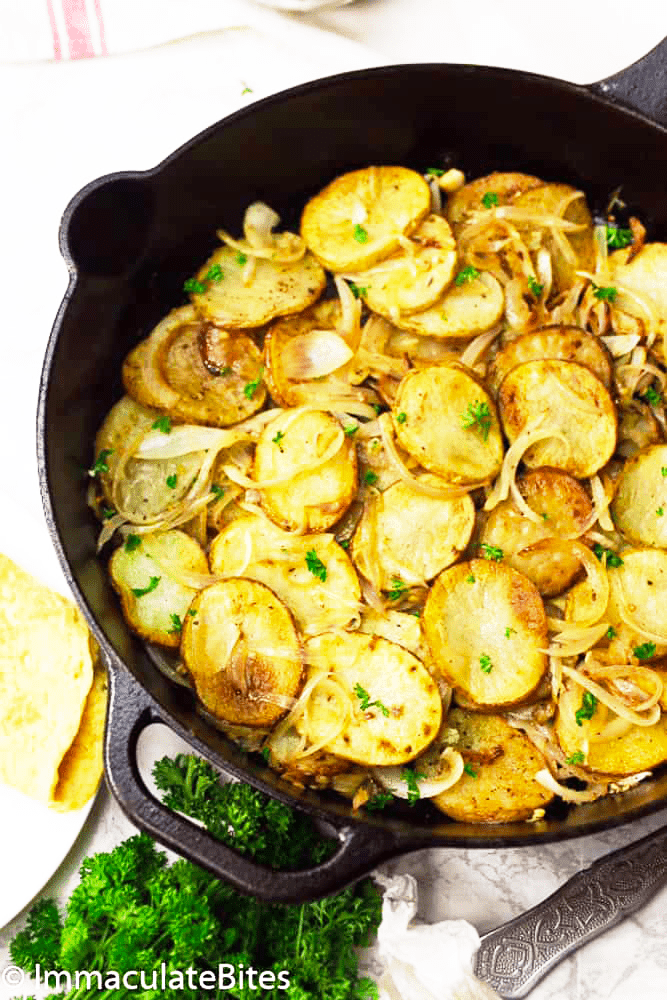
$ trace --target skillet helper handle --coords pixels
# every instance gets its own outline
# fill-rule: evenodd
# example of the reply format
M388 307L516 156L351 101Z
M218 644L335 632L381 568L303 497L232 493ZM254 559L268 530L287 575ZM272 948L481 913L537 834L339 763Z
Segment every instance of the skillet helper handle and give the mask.
M534 986L559 962L582 945L603 933L643 906L667 880L667 828L663 827L639 841L603 857L576 874L552 895L520 916L483 936L475 962L475 974L492 987L506 1000L518 1000L528 995Z
M137 763L137 744L142 731L153 723L164 723L159 706L123 666L109 670L109 704L104 744L105 771L110 790L130 819L159 842L231 884L240 892L276 902L304 902L334 893L367 874L381 861L401 852L393 834L380 828L342 823L336 831L340 845L332 857L314 868L295 871L276 871L251 861L213 837L205 830L186 817L167 808L150 793L140 775Z
M667 129L667 38L665 38L643 57L625 69L601 81L591 84L587 89L603 97L640 112Z

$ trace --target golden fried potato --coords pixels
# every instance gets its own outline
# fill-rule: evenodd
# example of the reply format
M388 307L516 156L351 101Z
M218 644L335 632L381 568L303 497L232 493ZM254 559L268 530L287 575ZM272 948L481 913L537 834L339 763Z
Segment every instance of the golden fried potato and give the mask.
M664 338L667 327L667 243L647 243L628 263L628 259L634 248L632 246L615 251L609 257L610 285L616 288L619 294L617 303L625 311L647 323L650 329L654 327L659 339ZM650 314L641 306L642 301L647 304ZM623 296L624 289L632 295Z
M558 360L525 362L512 369L502 382L498 399L503 428L511 443L528 427L540 425L558 432L566 438L567 444L556 437L536 442L522 456L527 467L550 465L563 470L578 478L592 476L610 460L616 446L617 418L615 405L608 391L594 374L578 363Z
M403 245L397 254L393 255L367 272L361 272L352 276L369 308L383 316L391 316L423 310L434 304L454 278L457 261L456 244L449 224L440 216L430 214L409 237L410 251Z
M382 613L367 606L363 607L359 632L379 636L406 649L427 665L430 660L430 653L423 635L419 618L409 612L386 610Z
M301 218L301 234L310 250L323 265L333 272L353 272L365 270L398 249L400 237L413 231L430 211L430 188L421 175L404 167L381 166L352 171L339 176L306 204Z
M214 252L196 275L196 279L206 290L192 293L192 304L201 317L220 327L233 330L259 327L277 317L297 313L311 305L318 299L327 284L324 270L310 252L295 263L286 263L257 257L253 277L246 284L243 278L244 266L239 264L239 252L225 245ZM206 280L211 271L223 274L220 280Z
M466 184L448 198L445 211L446 216L457 235L461 227L472 213L485 210L487 207L483 201L484 195L495 196L498 205L510 204L523 192L543 185L543 181L534 176L516 172L495 172L489 175L476 179Z
M109 570L113 586L120 596L123 614L131 628L145 639L169 647L179 647L181 628L197 589L187 583L188 575L208 574L208 564L205 554L197 542L182 531L172 530L167 532L130 537L126 543L114 551L109 563Z
M535 809L544 807L554 797L552 793L535 780L534 775L546 766L544 757L524 734L510 726L505 719L497 715L484 715L456 707L447 716L447 726L458 732L458 740L452 747L461 753L468 768L457 783L430 800L445 814L459 821L492 823L518 821L531 818Z
M493 400L472 374L459 364L448 364L411 371L400 383L393 411L394 426L399 444L425 468L451 483L472 483L494 479L501 467L504 451L498 416Z
M325 749L346 759L370 766L396 765L412 760L432 742L439 728L442 714L442 703L437 686L421 662L405 649L380 637L360 633L342 634L338 632L319 635L306 641L305 648L309 679L319 673L334 679L351 702L351 715L341 730L337 724L341 719L341 706L338 698L323 684L315 688L308 705L308 712L296 723L310 744L320 743L329 732L337 732L325 745Z
M433 659L449 683L467 699L479 707L488 709L506 707L526 700L539 685L548 661L542 651L547 646L547 621L542 601L536 588L526 577L502 563L474 559L445 569L437 578L428 596L422 618L423 627Z
M503 288L491 273L481 272L478 276L459 284L455 281L433 305L423 311L397 315L387 312L385 316L402 329L424 336L457 340L469 340L494 326L502 317L505 304ZM378 312L385 315L380 303L376 303Z
M576 713L582 705L584 688L575 683L569 683L559 697L555 728L555 734L564 753L568 756L578 752L584 752L586 740L588 744L584 762L580 766L595 773L623 777L657 766L667 759L667 715L663 714L655 725L649 727L633 725L622 735L603 742L596 741L607 723L617 717L598 701L591 719L577 724Z
M495 357L490 367L487 377L492 388L496 393L507 373L518 365L528 361L549 359L578 362L588 368L608 389L611 385L612 367L612 357L599 338L575 326L556 325L545 327L523 335L507 343Z
M355 446L350 438L344 437L341 446L325 464L317 464L342 432L340 423L329 412L312 411L286 411L264 428L257 444L254 465L254 476L262 492L262 506L275 523L287 530L323 531L339 519L353 500L357 486L357 467ZM263 488L260 483L282 479L279 485Z
M192 307L182 307L169 313L150 334L130 352L123 364L123 380L127 393L139 403L157 408L179 422L192 422L222 427L237 423L261 409L266 397L266 390L262 381L261 353L249 337L239 332L213 331L198 320Z
M233 521L212 542L209 556L213 574L240 576L259 581L268 586L291 611L300 630L307 635L349 626L357 614L361 597L359 581L347 554L329 533L290 537L261 516L249 515Z
M625 461L611 509L611 513L616 527L628 540L636 544L667 549L667 444L658 444L641 451Z
M359 571L381 590L389 590L397 585L421 584L434 578L441 570L455 562L467 546L475 523L475 507L468 494L452 499L431 497L419 492L400 480L371 499L353 537L351 548L352 557ZM444 484L436 476L425 475L423 481L434 486Z
M559 470L543 467L531 471L517 480L518 487L528 506L543 518L538 524L524 516L513 499L505 500L495 507L484 524L480 539L483 552L486 545L501 550L503 562L519 571L532 581L543 596L555 596L572 584L581 571L581 561L574 555L568 542L557 540L565 536L575 536L586 524L592 512L591 500L583 487L575 478ZM547 538L553 539L553 546L546 551L539 546L533 552L530 547Z
M204 706L214 715L233 724L260 727L271 726L283 715L300 690L303 672L302 648L290 612L269 588L258 582L244 579L232 578L210 586L199 592L183 624L182 653L184 663L193 678L198 695Z

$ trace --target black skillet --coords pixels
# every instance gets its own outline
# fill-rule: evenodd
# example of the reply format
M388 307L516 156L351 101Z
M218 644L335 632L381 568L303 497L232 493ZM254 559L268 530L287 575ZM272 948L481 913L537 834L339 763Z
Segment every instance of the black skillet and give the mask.
M197 714L191 693L167 680L124 624L102 563L95 554L96 526L87 507L81 469L91 464L93 438L105 413L122 392L119 374L123 357L182 296L182 284L216 244L215 227L238 229L245 206L255 198L268 202L291 228L307 198L340 172L374 163L409 165L419 170L452 163L472 177L496 170L519 170L582 187L595 207L604 207L611 191L621 184L629 210L646 222L650 240L667 238L667 38L642 60L614 78L584 87L521 72L462 65L395 66L345 74L301 86L260 102L207 129L151 171L116 173L92 182L72 199L63 216L59 240L71 279L53 327L42 374L38 413L38 461L46 516L65 574L102 648L110 672L110 704L105 737L106 774L112 792L131 819L158 840L248 892L266 898L295 901L318 897L342 888L389 857L426 847L503 847L545 843L606 829L652 812L667 804L667 774L663 773L623 795L552 815L541 822L491 826L451 822L425 804L391 815L357 816L345 802L323 793L296 790L230 742ZM163 808L148 792L137 770L136 753L139 734L153 721L163 721L226 772L306 811L338 837L339 848L330 860L313 870L283 874L259 867L219 843L188 820Z

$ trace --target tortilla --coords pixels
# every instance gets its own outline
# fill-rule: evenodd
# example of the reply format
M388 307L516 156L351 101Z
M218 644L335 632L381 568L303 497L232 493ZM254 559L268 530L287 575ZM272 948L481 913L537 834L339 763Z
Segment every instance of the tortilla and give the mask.
M48 588L23 571L7 557L0 553L0 780L34 799L50 804L54 798L61 764L77 735L93 680L93 657L89 632L81 614L71 602Z
M106 671L99 667L94 670L93 682L87 697L79 729L71 746L65 755L58 771L58 780L53 797L53 805L59 812L80 809L95 793L100 783L103 772L103 737L107 704L108 681Z

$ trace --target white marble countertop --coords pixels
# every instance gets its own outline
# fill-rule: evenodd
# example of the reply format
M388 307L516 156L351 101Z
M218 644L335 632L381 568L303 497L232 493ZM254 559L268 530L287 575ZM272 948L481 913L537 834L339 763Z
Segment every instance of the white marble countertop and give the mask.
M60 213L72 194L91 178L111 170L150 167L183 141L240 104L242 86L254 89L247 101L299 81L357 66L391 62L450 61L501 65L547 73L582 83L608 75L642 55L667 32L667 10L642 0L629 9L618 0L561 0L557 11L522 0L479 0L474 9L444 0L362 0L349 6L293 19L279 41L252 31L210 35L123 56L59 65L37 63L0 67L0 85L5 95L0 112L5 151L0 171L6 191L0 273L5 277L5 322L2 329L3 363L0 367L0 422L5 430L2 437L3 472L0 499L8 495L36 519L41 517L34 453L34 417L39 371L49 329L66 285L66 270L58 255L56 237ZM390 871L409 871L418 876L423 919L467 918L483 933L538 902L584 865L608 851L639 838L667 821L667 811L610 832L559 844L510 850L426 850L387 865ZM641 911L564 962L531 995L532 1000L662 1000L667 993L667 889ZM77 867L85 855L109 848L134 830L103 789L81 834L46 890L63 895L75 884ZM22 922L21 916L0 933L0 969L6 959L6 944ZM312 28L307 46L300 26ZM10 12L11 3L0 0L0 11ZM318 36L316 27L334 34Z

